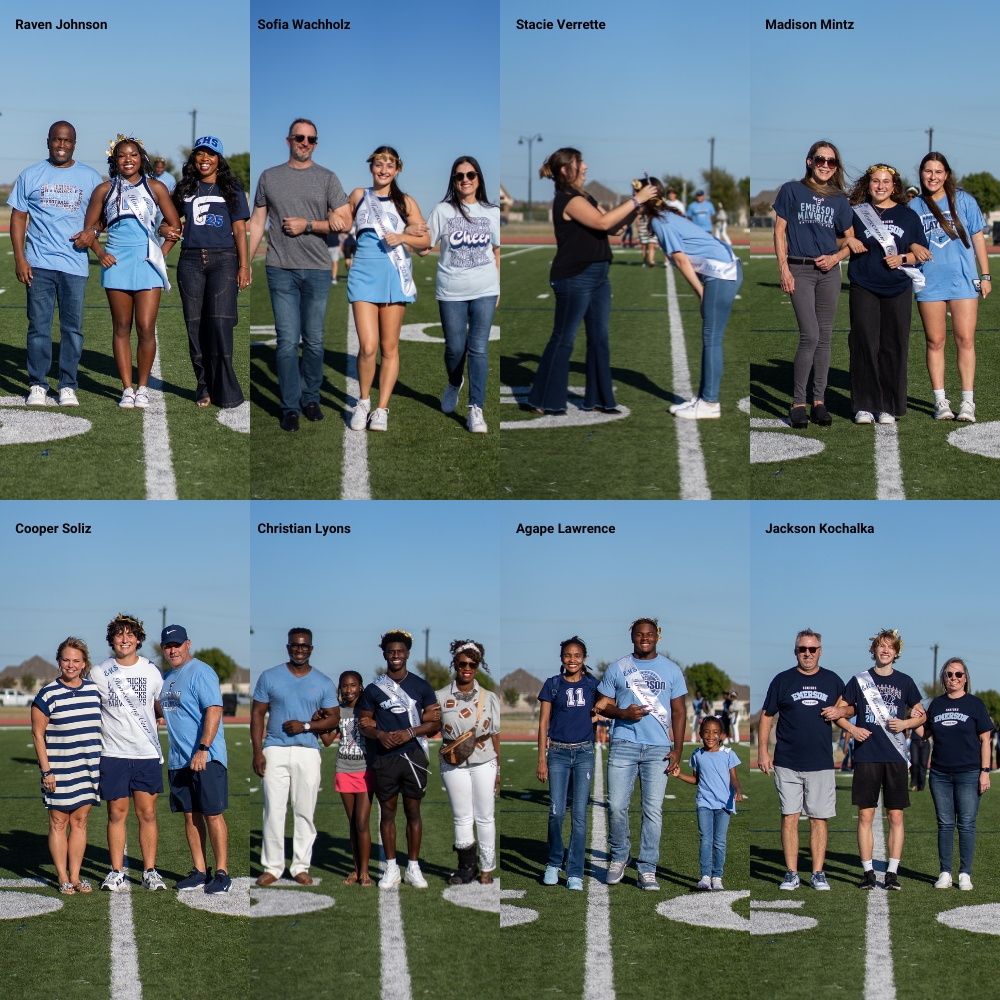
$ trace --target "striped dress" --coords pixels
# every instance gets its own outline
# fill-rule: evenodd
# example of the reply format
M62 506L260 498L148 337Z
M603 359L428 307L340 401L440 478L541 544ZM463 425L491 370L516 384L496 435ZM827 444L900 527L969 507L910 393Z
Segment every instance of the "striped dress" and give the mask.
M101 751L101 702L99 690L92 681L85 679L78 688L70 688L57 679L44 686L37 694L33 704L49 718L44 738L50 766L56 776L56 790L51 794L43 790L43 799L47 808L70 812L85 804L99 804L98 786Z

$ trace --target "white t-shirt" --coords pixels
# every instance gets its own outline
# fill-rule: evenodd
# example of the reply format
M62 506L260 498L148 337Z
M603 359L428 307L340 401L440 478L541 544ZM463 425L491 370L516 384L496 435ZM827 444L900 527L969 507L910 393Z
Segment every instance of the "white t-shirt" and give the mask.
M446 202L436 204L427 221L432 246L440 242L440 258L437 274L436 299L446 301L466 301L500 294L499 275L493 248L500 245L500 210L498 206L486 206L478 203L462 206L469 218L465 218L456 207Z
M683 214L685 211L685 207L682 201L678 199L668 200L666 201L666 205L671 208L675 209Z
M154 749L153 738L159 746L154 706L154 701L159 698L163 682L162 676L156 666L143 656L139 656L137 663L131 666L120 666L112 656L94 667L90 677L100 690L102 711L102 756L141 759L157 759L162 763L162 751ZM126 684L126 697L122 698L121 687Z

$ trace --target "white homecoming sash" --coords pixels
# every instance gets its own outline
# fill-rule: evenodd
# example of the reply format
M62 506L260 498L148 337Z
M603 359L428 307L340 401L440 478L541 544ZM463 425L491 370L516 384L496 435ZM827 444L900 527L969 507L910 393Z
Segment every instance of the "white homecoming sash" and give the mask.
M375 682L376 686L385 692L393 702L403 706L407 711L411 729L422 724L420 712L416 702L405 690L387 675L383 675ZM428 739L423 736L415 737L429 760Z
M639 668L633 661L632 666L622 671L623 676L630 690L642 705L650 710L650 714L654 716L663 729L669 742L671 738L670 727L671 719L661 702L650 690Z
M163 763L162 749L158 738L150 731L141 709L135 699L130 687L121 674L108 679L109 689L113 688L120 699L129 708L147 737L156 750L159 762Z
M899 253L894 240L875 211L871 204L863 202L853 207L854 211L883 248L887 256ZM924 275L918 268L910 266L901 266L899 269L905 272L911 280L915 293L924 289L926 283Z
M727 246L731 259L727 262L720 261L703 257L688 255L688 259L691 263L696 273L709 277L721 280L734 281L738 278L738 266L734 253L723 241L719 240L720 245Z
M887 723L890 716L888 709L876 685L867 671L856 676L856 680L877 722L892 744L900 754L904 761L909 762L906 750L905 737L903 733L894 733L888 728Z
M393 265L399 273L403 294L408 297L416 297L416 287L412 277L412 264L408 253L402 244L391 248L385 244L388 249L388 255ZM364 191L363 199L368 210L370 221L380 240L384 243L387 231L381 213L378 199L373 194L373 189L369 188Z
M154 211L150 211L149 205L140 192L140 188L144 186L141 181L139 185L125 187L125 181L119 178L119 183L122 196L137 219L147 232L148 238L147 261L151 264L164 281L165 291L169 292L171 288L168 278L164 258L160 246L154 238L154 231L156 215L154 199Z

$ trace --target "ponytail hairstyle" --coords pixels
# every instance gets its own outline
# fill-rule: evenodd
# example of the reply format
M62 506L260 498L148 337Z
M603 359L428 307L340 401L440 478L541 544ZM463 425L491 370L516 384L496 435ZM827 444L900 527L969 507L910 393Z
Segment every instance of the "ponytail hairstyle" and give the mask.
M405 224L408 220L406 209L406 197L397 184L395 176L390 183L390 197ZM398 172L402 171L403 163L395 149L386 144L377 148L366 161L371 166L377 157L390 157L395 160Z
M454 179L457 168L463 163L469 163L475 170L477 174L477 186L475 194L477 202L488 207L495 207L488 199L483 173L477 160L471 156L460 156L453 163L449 176L449 185L443 201L451 205L468 221L469 217L457 189L456 183Z
M85 665L80 676L86 679L89 676L92 666L87 645L83 640L73 637L69 637L59 644L57 652L57 663L61 658L63 651L67 648L71 648L75 649L81 653L83 657Z
M942 153L932 151L925 155L920 162L919 171L920 175L921 197L930 209L938 224L952 240L960 239L967 249L971 245L957 210L955 197L956 187L953 173L947 160ZM944 187L948 202L952 222L946 220L932 195L925 186L922 175L923 168L928 161L937 161L943 166L946 172Z
M487 674L491 673L485 660L485 650L483 645L473 640L465 640L461 639L450 642L450 651L452 655L451 667L455 670L455 662L459 654L463 653L471 659L477 667L485 670Z
M808 166L801 182L820 195L827 196L845 193L845 182L843 162L838 149L831 141L821 140L811 144L806 159L811 160L818 150L825 147L832 150L836 158L838 165L833 175L828 182L822 184L813 177L813 168Z
M663 183L657 177L649 177L649 183L657 192L657 196L644 203L641 210L650 220L666 213L670 213L680 216L684 214L667 203L666 194ZM634 180L633 187L638 183L642 183Z
M887 170L893 178L893 189L890 197L895 203L906 206L908 200L903 189L901 176L895 168L883 163L871 165L855 182L849 194L849 201L852 206L871 201L870 186L870 178L877 170Z
M583 159L582 153L577 149L570 147L563 147L550 154L539 169L539 177L553 180L557 192L577 191L575 184L575 178Z
M585 642L579 636L575 635L568 639L560 642L560 658L568 645L575 645L581 647L585 661L587 657L587 648ZM582 666L582 672L591 677L591 673L585 662ZM563 664L560 664L560 675L564 672Z

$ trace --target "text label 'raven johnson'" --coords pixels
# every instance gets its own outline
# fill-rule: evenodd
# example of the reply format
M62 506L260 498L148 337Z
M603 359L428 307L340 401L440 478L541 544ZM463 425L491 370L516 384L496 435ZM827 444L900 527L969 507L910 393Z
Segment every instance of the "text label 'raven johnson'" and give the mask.
M825 534L875 534L874 526L861 523L850 525L845 523L835 524L821 523L817 525L794 525L787 522L783 525L770 523L765 533L784 534L816 533Z
M521 533L527 536L536 535L540 536L553 533L568 534L615 534L615 525L566 525L558 524L558 526L546 525L524 525L519 523L515 533Z

